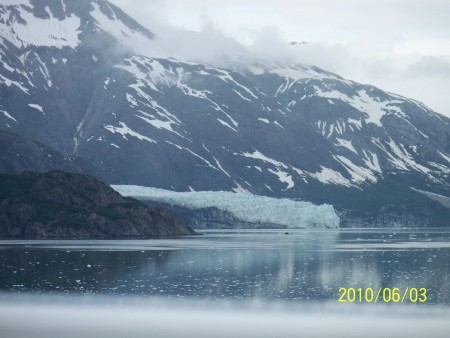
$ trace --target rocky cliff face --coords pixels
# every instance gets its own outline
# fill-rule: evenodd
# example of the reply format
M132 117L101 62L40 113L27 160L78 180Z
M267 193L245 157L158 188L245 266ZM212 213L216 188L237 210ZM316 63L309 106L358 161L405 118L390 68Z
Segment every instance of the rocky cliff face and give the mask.
M25 172L19 175L0 175L0 237L7 238L74 238L123 237L150 236L185 235L193 233L179 218L167 210L147 207L138 201L130 198L123 197L108 186L90 176L86 175L67 173L60 171L52 171L48 173Z

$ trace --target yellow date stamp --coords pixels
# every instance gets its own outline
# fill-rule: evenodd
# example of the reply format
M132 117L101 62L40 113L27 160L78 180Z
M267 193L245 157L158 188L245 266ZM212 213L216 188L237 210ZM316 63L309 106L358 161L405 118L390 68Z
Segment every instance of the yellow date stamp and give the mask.
M385 288L381 287L377 289L370 288L339 288L339 295L338 302L343 303L375 303L379 302L390 303L425 303L427 300L427 289L425 288L406 287L405 289L397 288Z

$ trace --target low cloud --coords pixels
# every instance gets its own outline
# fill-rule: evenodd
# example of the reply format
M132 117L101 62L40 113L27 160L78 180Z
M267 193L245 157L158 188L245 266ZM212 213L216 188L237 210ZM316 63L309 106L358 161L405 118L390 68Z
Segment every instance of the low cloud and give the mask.
M424 56L417 61L410 65L407 70L407 75L411 77L423 77L423 76L431 78L442 78L446 79L450 78L450 58L430 56Z
M222 33L211 23L207 23L201 30L195 32L181 29L165 25L154 25L152 30L156 36L153 42L145 46L136 46L141 52L151 56L170 56L184 60L202 62L213 64L220 63L222 59L241 53L245 53L245 49L233 39L226 36Z
M391 1L384 0L370 1L363 6L356 0L342 0L342 9L332 1L320 3L305 1L301 6L296 2L284 0L289 6L274 6L265 1L247 0L242 3L232 0L226 3L211 0L206 11L199 3L183 2L176 0L155 0L150 3L146 1L113 0L113 2L131 14L141 24L157 35L151 44L135 44L136 52L150 56L170 57L222 66L228 62L259 60L288 64L300 63L314 65L358 82L375 85L379 88L419 100L438 112L450 117L450 98L444 91L450 87L450 49L447 36L439 35L439 31L446 30L450 26L445 9L449 6L447 1L431 0L426 7L418 0L411 1L406 9L404 2L399 0ZM307 45L294 48L289 45L290 39L309 40ZM342 18L329 14L331 8L338 8ZM431 38L426 36L433 28L437 33ZM273 20L263 20L265 15L272 15ZM361 16L370 8L372 15ZM247 23L243 20L247 16L254 21ZM381 16L385 19L382 26L379 20ZM298 34L286 34L287 30ZM273 9L273 14L268 9Z

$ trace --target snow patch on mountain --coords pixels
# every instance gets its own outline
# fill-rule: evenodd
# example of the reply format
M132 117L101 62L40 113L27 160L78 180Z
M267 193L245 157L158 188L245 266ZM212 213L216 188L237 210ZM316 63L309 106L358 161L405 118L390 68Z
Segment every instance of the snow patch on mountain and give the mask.
M345 140L340 138L336 138L337 143L335 144L338 146L340 146L346 148L351 151L357 155L359 154L353 146L351 141Z
M438 202L442 205L447 208L450 208L450 199L449 197L434 193L417 189L415 188L410 188L428 197L433 200L437 201Z
M362 129L362 124L361 120L352 119L348 119L347 122L351 125L350 127L353 131L353 126L357 129L359 130Z
M316 179L322 183L327 184L335 184L349 187L353 185L349 180L342 176L342 174L332 169L321 166L321 170L315 173L308 173L308 175Z
M377 178L371 170L366 168L361 167L353 163L353 162L346 158L338 155L339 156L334 156L336 160L340 162L345 168L352 178L352 182L359 184L367 181L367 180L373 183L377 183Z
M13 85L20 89L23 92L27 94L29 94L29 90L26 88L25 88L23 84L18 81L12 80L0 74L0 83L5 83L6 85L6 86L10 87Z
M367 167L378 173L382 173L382 170L380 165L379 162L377 154L367 151L363 149L363 151L364 157L362 158Z
M431 175L431 169L428 168L416 162L412 154L407 151L406 147L402 144L397 144L391 137L388 142L384 145L379 138L371 140L377 146L387 155L387 159L391 165L398 169L405 171L409 171L411 169L415 170L424 174L431 180L437 182L436 178Z
M16 122L19 122L7 112L3 110L0 110L1 114L2 113L8 118Z
M340 77L334 75L329 73L320 72L312 67L301 65L297 65L295 66L290 66L278 67L270 70L269 72L280 76L284 78L289 79L296 81L306 79L317 79L319 80L332 78L335 79L340 79ZM293 82L289 85L292 86Z
M287 190L293 188L295 185L293 180L291 176L287 173L279 170L275 171L271 169L268 169L268 171L277 176L280 182L285 183L287 184L287 188L284 190Z
M398 100L381 101L377 98L371 97L366 90L361 90L357 91L357 95L351 97L337 90L331 90L325 91L314 85L315 94L320 97L340 100L350 105L356 109L367 114L365 119L367 123L372 123L378 126L382 127L381 118L388 113L394 113L403 117L406 116L400 108L394 105L399 104L403 102Z
M206 159L193 151L190 149L173 143L169 141L166 141L166 143L171 145L179 149L180 150L184 150L188 152L190 154L203 162L209 167L214 169L215 170L220 171L224 172L223 171L211 164L211 162Z
M430 169L427 168L415 162L411 154L410 155L402 144L398 145L391 139L389 141L389 145L392 151L397 157L398 161L400 161L407 166L422 172L425 174L429 173Z
M232 89L239 97L247 101L253 101L250 99L245 97L238 91L234 89Z
M227 71L222 69L214 69L222 75L217 75L217 77L226 82L232 83L241 89L242 89L247 93L253 97L253 99L258 99L258 96L253 93L249 88L238 82L234 79L230 72ZM250 99L244 98L248 101Z
M114 134L116 133L121 134L123 138L127 139L127 135L138 139L147 141L151 143L156 143L156 141L150 138L140 134L136 132L131 129L123 122L119 122L120 127L115 127L111 125L108 125L104 126L104 128Z
M226 122L218 118L217 121L221 124L228 128L237 133L238 131L229 124Z
M5 10L0 13L0 30L1 36L5 38L19 48L29 45L55 47L60 48L68 46L74 48L78 45L80 41L78 37L80 30L80 18L74 15L66 17L62 20L55 18L50 10L46 7L49 18L43 19L35 17L28 7L24 6L20 6L16 3L13 9L19 12L19 18L12 16L11 10ZM28 1L27 6L33 7Z
M8 64L6 61L0 59L0 61L5 69L9 71L11 73L13 73L17 70L9 65Z
M149 200L176 205L191 209L198 209L211 207L215 207L221 210L230 212L239 219L250 222L259 223L269 223L282 225L292 228L339 228L339 218L332 206L326 204L318 206L308 202L297 201L289 199L280 199L254 195L250 193L238 193L219 191L177 192L147 187L128 185L113 185L112 188L125 196L129 196L143 200Z
M134 56L130 58L125 59L123 63L115 66L115 68L122 69L134 75L137 80L137 83L135 88L139 88L147 86L156 91L160 91L157 87L157 83L164 82L170 86L173 82L167 82L174 76L167 76L166 72L161 71L158 63L151 59L145 59L141 57Z
M37 104L28 104L28 106L39 111L45 115L44 111L43 110L42 106L41 106Z
M270 163L278 167L281 167L287 169L288 167L287 165L283 163L270 158L261 153L260 151L256 150L254 152L250 153L251 152L246 152L241 155L245 157L246 157L260 160L265 162Z
M440 155L442 157L448 162L450 163L450 156L442 153L443 152L438 151L438 152Z
M175 132L174 131L171 125L172 122L170 121L164 121L156 119L150 119L143 116L136 116L149 124L150 124L158 129L164 129L171 132Z
M2 5L6 6L15 5L25 4L29 4L30 0L2 0Z

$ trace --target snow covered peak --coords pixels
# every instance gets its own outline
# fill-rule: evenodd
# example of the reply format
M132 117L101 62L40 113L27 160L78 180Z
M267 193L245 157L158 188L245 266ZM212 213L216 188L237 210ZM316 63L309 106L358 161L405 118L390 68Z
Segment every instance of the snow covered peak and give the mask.
M27 1L18 1L10 5L0 5L0 31L1 37L9 41L17 47L25 47L29 45L44 46L53 46L59 48L66 46L75 47L80 43L78 38L81 19L73 14L64 15L60 12L54 12L48 5L41 8L32 5L36 2ZM61 0L60 5L64 4ZM13 2L9 1L7 4Z
M256 58L248 59L248 61L244 65L244 72L259 76L265 74L274 74L292 83L302 80L314 79L319 80L328 79L342 81L346 82L346 80L340 76L315 66L306 64L294 63L287 63L273 62ZM233 69L238 72L242 70L238 68Z
M63 47L77 47L85 37L100 31L108 34L121 44L130 39L139 41L152 38L153 34L141 26L117 7L104 0L46 0L9 0L5 3L0 4L0 36L19 48L31 45L62 48Z
M307 42L302 40L298 41L292 41L290 42L290 46L295 47L300 47L307 44Z
M343 80L340 76L323 70L315 66L303 65L297 64L299 65L288 65L273 67L270 71L270 73L276 74L284 78L296 81L304 79L316 79L320 80L325 79L330 79Z
M90 13L90 15L95 21L96 27L111 36L117 41L126 45L131 41L135 43L146 42L153 38L153 34L141 26L136 22L126 15L118 8L105 1L101 3L94 2L90 3L93 9Z

